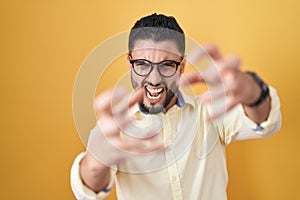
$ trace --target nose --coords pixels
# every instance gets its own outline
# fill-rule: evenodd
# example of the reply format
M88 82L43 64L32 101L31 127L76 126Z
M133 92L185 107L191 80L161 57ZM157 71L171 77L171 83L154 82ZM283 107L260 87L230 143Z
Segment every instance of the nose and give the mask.
M156 66L155 65L151 73L149 74L147 80L148 78L148 81L154 85L156 85L161 82L162 78L161 80L161 76L159 72L158 71L158 67Z

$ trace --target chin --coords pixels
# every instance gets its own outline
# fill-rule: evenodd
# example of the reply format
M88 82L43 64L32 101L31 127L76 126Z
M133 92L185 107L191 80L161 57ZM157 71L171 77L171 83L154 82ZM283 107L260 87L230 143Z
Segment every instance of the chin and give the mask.
M156 103L158 104L153 105L149 104L149 102L146 103L145 101L142 106L144 110L148 112L148 114L157 114L165 111L165 107L163 105Z
M149 109L148 110L149 114L158 114L164 111L166 109L162 106L160 107L152 107Z

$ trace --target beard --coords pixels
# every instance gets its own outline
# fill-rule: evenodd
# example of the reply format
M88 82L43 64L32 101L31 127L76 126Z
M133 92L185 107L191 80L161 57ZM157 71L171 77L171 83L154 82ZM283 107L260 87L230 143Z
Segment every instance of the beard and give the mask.
M166 87L167 91L166 97L162 105L158 103L154 104L149 104L151 105L146 106L145 99L140 106L141 106L143 110L147 112L149 114L157 114L161 112L165 112L167 107L170 103L173 98L174 98L175 94L172 90Z
M148 114L157 114L161 112L165 112L166 110L166 109L172 100L179 90L177 85L176 82L172 83L172 84L169 88L165 82L161 82L155 85L152 84L152 83L145 81L143 81L140 85L135 81L131 78L131 80L133 88L142 87L144 87L146 84L149 85L157 87L158 86L163 85L166 91L166 96L163 102L161 103L152 103L148 102L144 97L143 100L140 104L139 102L140 109L144 112Z

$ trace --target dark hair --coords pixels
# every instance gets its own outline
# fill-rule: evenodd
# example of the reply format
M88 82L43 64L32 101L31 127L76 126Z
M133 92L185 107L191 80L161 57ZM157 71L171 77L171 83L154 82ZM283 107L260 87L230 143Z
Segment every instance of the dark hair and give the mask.
M179 25L174 17L155 13L144 17L137 21L132 28L130 32L129 39L129 46L128 44L129 51L132 51L134 47L135 41L139 39L150 39L156 42L167 40L172 40L176 42L179 51L184 57L185 47L185 36L183 31Z

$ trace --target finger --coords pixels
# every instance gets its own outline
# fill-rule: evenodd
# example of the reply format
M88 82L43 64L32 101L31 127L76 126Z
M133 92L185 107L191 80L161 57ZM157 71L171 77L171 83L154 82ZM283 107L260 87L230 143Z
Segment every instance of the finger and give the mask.
M207 55L206 50L202 47L198 46L196 47L189 52L186 58L187 62L191 63L192 65L196 65L197 62L201 60L201 59Z
M137 103L139 103L142 101L143 97L143 88L138 88L130 94L123 96L123 100L119 101L115 103L113 100L112 105L112 119L120 131L124 131L128 129L128 127L133 126L134 122L134 120L130 114L130 108Z
M117 124L115 120L111 117L105 116L103 117L101 117L97 122L97 128L102 131L98 132L100 133L107 137L119 137L120 127L125 127L126 125L126 124L130 123L129 119L119 120Z
M127 115L126 115L119 113L114 113L110 116L111 115L107 115L100 117L97 121L98 126L101 127L102 132L105 136L110 137L119 137L121 131L127 130L127 126L128 128L132 123L133 125L133 119Z
M122 139L123 145L126 144L122 147L124 148L128 151L132 153L138 154L141 153L149 153L161 150L163 150L165 147L163 143L162 136L162 134L158 134L154 136L146 139L135 138L125 135L123 135Z
M130 97L129 102L129 107L132 107L134 104L139 103L142 101L143 97L143 92L144 92L142 87L140 87L136 89L135 90Z
M189 72L183 75L183 76L180 81L180 85L183 86L187 86L193 84L200 83L204 83L205 81L203 77L200 72L196 71L192 71L194 72Z
M228 97L226 100L225 107L221 106L221 107L216 109L210 116L207 116L206 121L209 122L213 121L219 118L224 115L232 109L238 104L238 102L232 98Z
M193 65L203 58L204 57L208 55L214 60L219 60L223 58L223 57L219 49L215 44L209 43L204 45L203 46L203 47L198 46L193 49L187 56L187 61Z
M123 98L126 94L126 90L124 88L118 87L117 88L111 89L104 92L98 96L96 98L94 102L94 108L97 114L98 113L103 113L101 114L107 113L111 114L112 113L111 108L112 99L114 99L114 101L118 101Z
M87 151L93 154L97 160L108 166L114 164L120 160L122 160L129 156L127 152L127 155L126 152L120 150L120 137L116 137L116 135L112 136L107 136L109 135L104 134L102 127L97 126L90 134L94 134L89 137L89 139L87 147Z
M221 97L225 97L226 93L226 91L223 85L219 86L218 86L213 89L205 91L202 95L199 96L199 99L202 104L212 103L217 101L220 100Z
M210 43L211 44L206 44L205 43L204 48L209 56L214 60L218 60L222 59L223 56L222 56L221 52L220 52L218 47L214 44Z
M128 114L129 109L134 105L141 102L143 98L143 88L136 88L131 94L127 94L122 97L122 100L113 100L112 103L113 114L116 115L123 115L127 113ZM126 117L130 117L128 116L126 115Z
M104 136L104 140L108 142L111 146L124 152L130 153L132 154L149 153L161 150L163 150L165 147L163 143L163 137L161 133L157 134L153 134L153 135L145 139L146 138L131 137L133 136L129 135L123 133L119 133L119 134L110 135L106 135ZM102 140L99 141L103 141L103 138Z
M163 127L162 120L160 117L153 115L154 116L149 116L145 119L135 119L134 117L130 117L129 115L124 114L122 115L116 115L114 119L115 122L114 122L121 132L121 136L125 138L129 137L132 138L145 140L143 139L151 139L156 137L160 137L157 135L161 135L161 134Z
M161 118L154 115L152 116L148 116L148 117L141 120L137 120L133 119L131 124L124 129L123 132L125 134L132 137L142 139L148 139L158 135L163 131L163 122Z
M226 57L224 60L224 65L220 65L223 66L225 68L235 69L239 69L241 64L241 61L240 57L236 56L229 56L230 57Z
M166 150L166 148L163 143L158 144L154 144L154 145L150 143L148 143L150 144L146 146L146 145L142 148L140 148L136 149L136 153L144 154L157 152L159 151L163 151L165 148Z
M115 147L117 147L120 150L127 153L133 155L146 154L153 153L162 152L168 147L165 147L163 143L158 144L154 144L142 142L140 142L135 145L128 145L124 146L124 141L122 140L123 141L119 141L119 145Z

